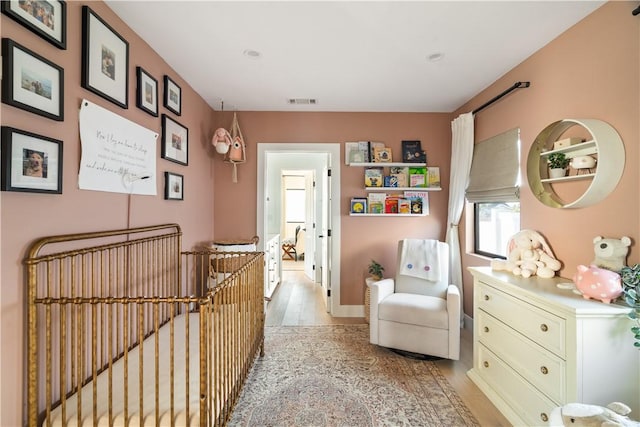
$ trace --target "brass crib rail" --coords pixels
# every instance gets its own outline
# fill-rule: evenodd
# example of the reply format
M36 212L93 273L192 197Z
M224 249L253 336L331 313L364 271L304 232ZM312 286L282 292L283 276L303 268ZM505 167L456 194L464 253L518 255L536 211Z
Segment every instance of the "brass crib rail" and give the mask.
M264 350L263 253L224 253L209 251L181 252L181 231L177 224L168 224L133 229L59 236L41 239L32 245L26 258L28 335L27 380L28 426L65 424L72 413L76 425L97 425L100 417L108 417L109 425L182 425L218 426L226 423L256 355ZM146 387L153 391L145 394Z

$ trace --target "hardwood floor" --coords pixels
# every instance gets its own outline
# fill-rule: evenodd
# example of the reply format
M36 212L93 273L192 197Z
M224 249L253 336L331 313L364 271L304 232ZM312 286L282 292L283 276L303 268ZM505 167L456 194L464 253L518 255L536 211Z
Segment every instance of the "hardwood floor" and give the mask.
M295 270L283 270L281 283L273 294L272 299L268 304L266 314L266 326L279 326L347 324L365 324L364 318L342 318L330 316L326 311L320 286L314 283L305 276L303 271ZM459 361L443 360L437 362L440 370L482 426L493 427L512 426L467 376L466 372L471 368L473 356L472 343L472 334L470 330L464 329L461 333L461 357Z

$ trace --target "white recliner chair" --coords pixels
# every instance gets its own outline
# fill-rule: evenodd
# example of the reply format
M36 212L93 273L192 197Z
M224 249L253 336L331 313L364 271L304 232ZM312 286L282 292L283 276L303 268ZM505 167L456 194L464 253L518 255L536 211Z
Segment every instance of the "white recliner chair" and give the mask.
M449 252L447 243L436 241L424 241L425 247L437 247L438 254L437 258L439 279L435 281L403 274L402 264L403 245L412 245L406 240L401 240L398 244L398 265L395 279L384 279L373 283L370 287L370 343L409 352L458 360L460 351L460 324L461 304L459 288L449 283ZM417 269L428 269L417 265ZM416 254L412 253L412 258L416 259Z

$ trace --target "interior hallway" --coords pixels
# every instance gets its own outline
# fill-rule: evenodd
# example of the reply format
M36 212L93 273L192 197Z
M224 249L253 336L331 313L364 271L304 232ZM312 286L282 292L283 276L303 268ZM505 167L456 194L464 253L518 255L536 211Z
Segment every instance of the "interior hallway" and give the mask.
M305 276L301 266L303 262L283 261L282 279L267 307L265 325L270 326L298 326L344 324L365 324L364 318L350 318L331 317L326 311L320 285L314 283ZM472 331L464 328L461 332L461 351L460 360L454 361L444 359L436 362L442 373L468 407L474 414L481 426L494 427L512 426L468 377L466 373L473 365Z

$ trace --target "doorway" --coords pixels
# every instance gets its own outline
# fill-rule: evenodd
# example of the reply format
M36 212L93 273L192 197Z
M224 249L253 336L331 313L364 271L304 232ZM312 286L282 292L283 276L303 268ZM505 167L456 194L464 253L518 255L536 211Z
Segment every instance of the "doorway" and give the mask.
M283 170L281 174L282 190L282 209L280 233L283 251L282 256L282 270L302 270L307 277L315 282L320 282L321 278L315 274L315 258L316 250L314 238L314 230L316 219L315 170Z
M261 243L268 236L280 234L284 215L282 198L283 190L282 179L283 171L302 170L311 172L314 177L314 219L311 226L305 232L305 262L310 262L313 280L321 286L327 312L336 316L342 311L339 297L340 292L340 206L339 167L331 166L339 166L340 152L340 144L334 143L324 144L258 143L257 203L257 230ZM335 181L337 185L330 185L331 180ZM313 247L313 254L306 248Z

